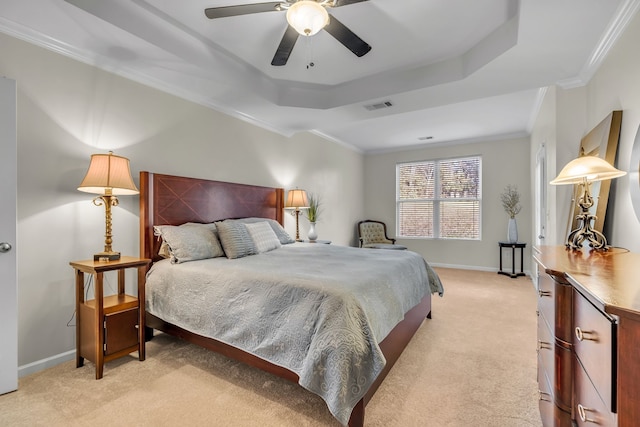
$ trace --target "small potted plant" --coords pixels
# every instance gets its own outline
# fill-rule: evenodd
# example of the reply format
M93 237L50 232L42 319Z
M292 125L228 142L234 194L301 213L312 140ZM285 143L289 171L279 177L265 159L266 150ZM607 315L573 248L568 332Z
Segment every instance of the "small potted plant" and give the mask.
M315 225L319 218L320 212L320 205L321 207L319 196L311 193L308 196L308 200L309 206L306 210L306 216L310 223L310 227L308 233L308 239L311 241L315 241L317 238L317 234L315 230Z
M515 216L521 211L520 196L517 186L509 184L505 189L501 195L501 200L503 207L509 216L509 220L507 232L507 238L509 243L516 243L518 239L517 223L516 222Z

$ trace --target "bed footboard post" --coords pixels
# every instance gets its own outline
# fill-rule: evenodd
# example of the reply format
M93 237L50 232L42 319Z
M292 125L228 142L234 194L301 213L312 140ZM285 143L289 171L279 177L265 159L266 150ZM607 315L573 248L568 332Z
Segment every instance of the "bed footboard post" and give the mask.
M364 427L364 418L365 408L364 399L361 399L356 405L353 410L350 417L348 425L350 427Z

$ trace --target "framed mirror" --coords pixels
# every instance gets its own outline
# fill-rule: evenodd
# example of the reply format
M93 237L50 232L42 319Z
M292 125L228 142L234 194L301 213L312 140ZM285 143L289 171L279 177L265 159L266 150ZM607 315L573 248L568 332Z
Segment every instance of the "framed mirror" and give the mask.
M588 155L600 157L615 166L614 164L619 140L622 117L622 111L616 110L611 113L581 139L579 156L583 156ZM594 204L590 211L596 218L592 228L602 233L604 225L609 195L611 180L593 182L591 185L591 193L594 197ZM576 216L580 213L580 208L576 202L580 196L580 185L574 185L572 201L572 206L568 223L567 235L579 226Z

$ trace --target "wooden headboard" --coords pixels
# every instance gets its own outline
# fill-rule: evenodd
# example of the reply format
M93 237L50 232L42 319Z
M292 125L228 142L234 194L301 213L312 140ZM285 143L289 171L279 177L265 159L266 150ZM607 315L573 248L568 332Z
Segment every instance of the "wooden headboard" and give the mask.
M188 222L208 223L229 218L260 217L274 219L283 225L284 193L283 189L176 176L166 175L141 171L140 176L140 254L142 258L148 258L155 261L159 259L158 253L161 242L153 235L153 225L178 225Z

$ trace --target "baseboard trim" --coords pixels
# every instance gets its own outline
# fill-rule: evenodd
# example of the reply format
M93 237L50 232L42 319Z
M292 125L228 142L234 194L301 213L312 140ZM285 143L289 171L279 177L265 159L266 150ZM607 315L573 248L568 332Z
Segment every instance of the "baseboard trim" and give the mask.
M435 263L429 262L430 267L451 268L451 269L470 270L490 272L494 272L496 273L500 270L497 268L488 267L472 266L460 265L440 263ZM531 271L525 270L524 272L526 276L532 278Z
M37 361L24 365L18 367L18 378L31 374L38 372L57 365L73 359L75 358L76 350L71 350L66 352L56 355Z
M492 272L496 272L499 270L494 268L488 267L473 266L461 265L452 264L440 263L429 262L429 265L433 267L449 268L454 269L468 270L472 270Z

